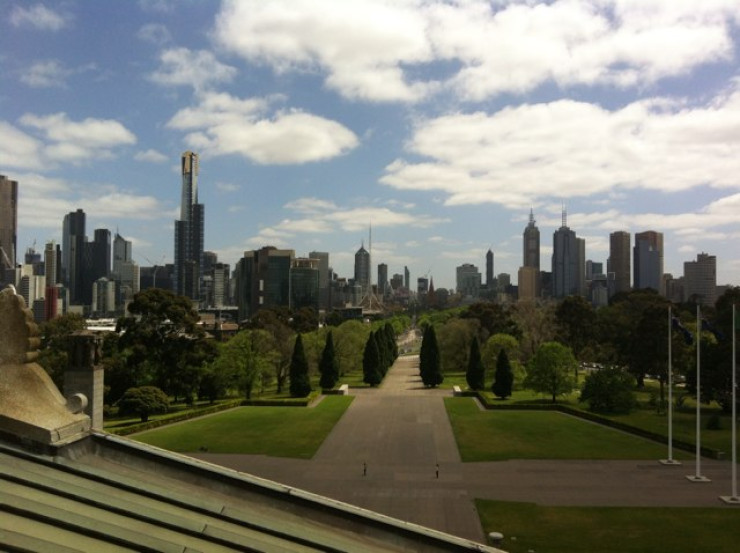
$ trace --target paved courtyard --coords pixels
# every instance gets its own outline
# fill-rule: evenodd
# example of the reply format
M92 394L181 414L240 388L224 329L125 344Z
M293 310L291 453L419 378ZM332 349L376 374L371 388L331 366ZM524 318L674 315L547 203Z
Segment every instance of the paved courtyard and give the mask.
M418 375L418 356L405 356L398 359L378 389L353 389L354 401L311 461L250 455L202 454L193 455L204 460L310 491L388 515L481 542L485 541L473 500L477 498L533 502L544 505L685 506L728 508L717 497L730 494L730 465L726 462L702 459L702 473L712 480L708 483L691 483L683 477L696 469L693 461L677 466L664 466L655 461L572 461L514 460L502 462L462 463L443 402L449 391L424 388Z

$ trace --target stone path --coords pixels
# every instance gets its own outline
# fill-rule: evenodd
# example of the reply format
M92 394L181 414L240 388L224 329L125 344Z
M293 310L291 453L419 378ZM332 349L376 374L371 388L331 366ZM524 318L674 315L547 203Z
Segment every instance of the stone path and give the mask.
M473 500L479 498L534 502L549 505L691 506L723 507L717 496L730 494L730 468L729 463L702 459L702 473L712 480L708 483L691 483L683 475L694 473L694 461L678 466L664 466L655 461L572 461L514 460L502 462L461 463L442 398L451 395L449 391L425 389L418 375L418 357L399 357L379 388L351 390L357 396L312 460L299 460L250 455L197 454L193 456L221 465L297 487L385 514L481 542L485 541Z

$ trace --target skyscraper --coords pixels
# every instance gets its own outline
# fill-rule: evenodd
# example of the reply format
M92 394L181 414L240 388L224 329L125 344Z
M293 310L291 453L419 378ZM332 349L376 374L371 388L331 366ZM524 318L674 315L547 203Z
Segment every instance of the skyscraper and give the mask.
M122 263L132 262L132 243L124 238L117 231L113 241L113 273L120 276Z
M361 288L361 296L366 293L370 285L371 280L370 253L365 249L363 244L359 250L355 253L354 274L355 285L359 285Z
M330 274L331 270L329 266L329 252L324 252L313 251L308 253L309 258L318 260L319 280L319 309L328 309L330 306L330 296L329 292L330 286Z
M635 234L635 245L633 249L634 275L634 289L641 289L651 288L665 296L663 276L663 268L664 264L663 251L663 234L655 231L646 231L644 232Z
M87 239L85 232L86 218L85 212L78 208L75 212L71 212L64 216L62 235L62 281L69 291L71 304L78 305L83 304L84 292L84 274L85 246ZM90 289L90 297L93 289Z
M553 297L562 298L572 295L577 295L581 293L581 283L583 276L579 277L580 255L581 250L575 232L567 227L567 214L563 209L562 220L562 226L553 234L552 277Z
M530 211L529 221L523 232L523 267L534 267L538 272L540 269L540 233L533 215L533 210Z
M240 321L250 318L261 308L289 307L290 297L290 272L295 256L294 250L280 250L274 247L269 246L258 250L244 252L244 256L237 263L235 273L236 282L235 291ZM318 280L318 269L316 277Z
M630 259L630 233L623 231L617 231L610 234L610 251L607 266L607 273L614 273L614 281L613 294L630 291L630 272L631 268Z
M388 279L388 267L386 263L378 264L377 269L378 273L377 286L378 295L383 298L389 293L388 286L389 288Z
M14 283L10 276L15 268L17 261L17 217L18 195L18 182L8 179L5 175L0 175L0 286L6 283Z
M293 260L292 266L290 270L290 308L295 310L307 307L318 311L319 307L319 262L317 259L305 258L298 258Z
M489 293L493 292L495 279L494 274L494 255L493 251L489 248L486 255L486 279L485 286Z
M456 292L465 298L478 298L481 282L481 275L477 267L472 264L466 263L456 268Z
M199 169L198 154L189 151L182 153L181 163L182 183L180 220L175 221L175 241L173 286L176 293L186 296L194 300L200 300L200 288L202 275L204 242L204 206L198 202L198 179Z
M688 301L695 300L700 304L706 306L713 306L717 299L716 266L716 256L711 255L704 253L699 253L697 257L696 261L689 261L684 263L684 299Z
M529 221L523 232L523 267L530 269L522 272L522 276L527 279L526 288L524 291L524 299L531 299L540 297L541 288L540 269L540 233L533 215L533 211L530 209ZM520 287L523 283L519 282ZM532 294L530 298L528 294Z

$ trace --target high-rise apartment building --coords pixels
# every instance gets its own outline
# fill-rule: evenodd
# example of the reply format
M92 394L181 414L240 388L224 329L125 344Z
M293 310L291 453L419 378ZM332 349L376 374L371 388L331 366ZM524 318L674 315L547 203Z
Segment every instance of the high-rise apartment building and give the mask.
M305 258L294 259L290 270L290 308L294 310L305 308L312 308L318 312L319 306L319 262L317 259Z
M200 300L200 290L201 286L204 246L204 206L198 202L198 183L199 167L198 154L188 151L182 154L181 161L182 186L180 219L175 222L175 239L173 287L175 292L195 300Z
M377 268L378 273L377 286L377 291L378 295L382 298L386 297L390 292L389 288L388 275L388 266L384 263L380 263Z
M52 240L45 245L44 256L45 274L47 287L52 287L61 282L61 247Z
M684 296L685 301L690 301L694 300L698 303L705 306L714 306L717 299L716 256L710 255L703 252L697 255L696 261L692 261L684 262Z
M308 258L318 260L319 280L319 309L328 309L330 306L330 276L331 270L329 264L329 252L324 252L313 251L308 254Z
M625 231L617 231L610 234L610 244L609 257L607 263L607 273L613 273L614 277L612 294L630 291L630 275L631 271L630 256L630 233Z
M633 250L633 260L634 276L633 281L635 289L645 289L649 288L656 291L661 295L665 295L663 275L664 262L663 245L663 234L655 231L647 231L635 234L635 244Z
M476 298L480 296L481 274L476 266L472 264L466 263L456 268L456 292L465 298Z
M556 298L563 298L568 296L581 294L583 275L578 274L581 266L581 254L582 250L574 231L567 226L567 214L563 209L562 226L553 234L552 275L552 295ZM585 259L583 260L584 275L585 273Z
M274 247L269 246L258 250L246 251L236 266L235 275L236 283L235 288L240 322L249 319L261 308L290 307L290 271L295 255L294 250L280 250Z
M0 175L0 285L3 286L7 283L14 283L14 273L17 261L17 221L18 199L18 182L8 179L5 175Z

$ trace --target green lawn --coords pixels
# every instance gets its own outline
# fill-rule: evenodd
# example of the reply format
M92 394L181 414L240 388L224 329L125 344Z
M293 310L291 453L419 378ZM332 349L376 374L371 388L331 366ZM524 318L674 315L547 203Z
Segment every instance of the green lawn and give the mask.
M740 509L685 508L590 507L551 507L525 503L484 500L475 500L485 534L495 530L505 535L500 547L511 553L521 553L530 551L554 553L668 553L681 552L702 553L735 553L740 542Z
M135 438L139 441L177 452L195 452L205 450L214 453L230 453L261 454L278 457L311 458L352 401L352 396L327 396L314 408L292 407L241 407L214 415L137 434Z
M553 411L481 411L471 398L445 398L445 404L462 459L467 462L504 460L509 459L659 459L666 456L666 447L628 434ZM676 451L674 455L677 459L686 459L689 455Z

